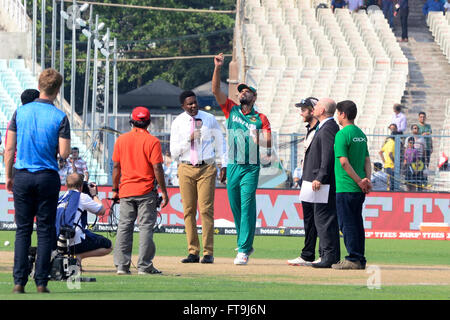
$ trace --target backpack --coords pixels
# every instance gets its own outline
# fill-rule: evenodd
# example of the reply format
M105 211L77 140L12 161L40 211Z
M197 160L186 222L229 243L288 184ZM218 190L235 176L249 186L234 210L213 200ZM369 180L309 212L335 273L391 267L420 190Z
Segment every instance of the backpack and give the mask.
M85 215L82 214L78 220L79 221L75 221L77 211L83 212L78 208L81 194L80 192L73 190L69 190L68 192L59 198L58 203L56 217L56 224L55 222L56 230L56 236L58 237L62 230L71 230L74 232L71 234L75 234L75 229L78 225L83 231L83 220L80 226L80 221ZM87 220L87 217L84 218Z

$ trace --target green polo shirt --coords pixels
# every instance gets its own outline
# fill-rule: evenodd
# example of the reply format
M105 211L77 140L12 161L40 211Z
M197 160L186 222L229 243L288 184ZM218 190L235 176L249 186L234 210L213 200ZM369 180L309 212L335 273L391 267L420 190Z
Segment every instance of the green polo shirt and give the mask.
M359 177L364 178L366 177L365 168L365 160L369 155L366 136L361 129L354 125L347 125L336 134L334 147L335 157L335 167L336 189L336 193L349 192L363 192L360 188L347 173L342 167L339 158L344 157L348 158L349 162Z

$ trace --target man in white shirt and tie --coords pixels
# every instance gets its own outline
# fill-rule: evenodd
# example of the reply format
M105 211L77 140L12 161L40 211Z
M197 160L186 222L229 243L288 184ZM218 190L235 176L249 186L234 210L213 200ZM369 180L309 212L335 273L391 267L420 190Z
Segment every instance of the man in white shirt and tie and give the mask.
M220 174L220 180L225 182L226 172L226 166L224 153L223 132L214 116L199 109L195 93L191 91L183 91L180 96L180 103L184 112L175 118L172 124L170 140L170 151L174 160L179 163L178 171L180 191L183 205L185 226L189 256L180 262L185 263L199 263L200 246L197 231L196 213L198 204L202 225L203 258L200 263L213 263L214 207L214 196L217 170L215 160L222 159L222 168Z

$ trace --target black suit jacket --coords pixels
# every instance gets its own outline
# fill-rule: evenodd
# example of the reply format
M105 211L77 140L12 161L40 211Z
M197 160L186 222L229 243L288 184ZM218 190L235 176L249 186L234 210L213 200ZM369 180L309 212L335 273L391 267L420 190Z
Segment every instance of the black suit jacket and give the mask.
M334 162L335 158L334 153L334 142L336 133L339 131L339 127L334 118L326 121L320 129L316 132L312 141L309 147L306 151L305 156L302 180L310 182L317 180L324 184L330 184L330 190L335 190L335 185Z

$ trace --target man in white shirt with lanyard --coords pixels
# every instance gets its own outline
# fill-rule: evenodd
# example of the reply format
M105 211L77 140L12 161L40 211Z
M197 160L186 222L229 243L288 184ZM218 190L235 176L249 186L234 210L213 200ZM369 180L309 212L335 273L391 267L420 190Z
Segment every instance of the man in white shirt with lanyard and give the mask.
M221 182L225 181L226 169L223 133L217 121L213 115L199 110L195 93L191 91L183 91L180 96L180 103L184 112L177 117L172 124L170 140L170 151L174 160L179 163L178 171L180 191L182 199L189 256L180 262L185 263L199 263L200 246L197 231L196 213L198 203L202 226L203 258L200 263L213 263L214 205L215 184L217 171L215 162L217 158L222 159L222 168L220 174Z

